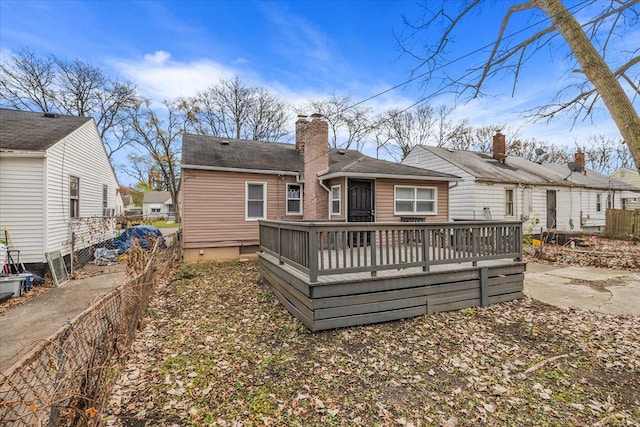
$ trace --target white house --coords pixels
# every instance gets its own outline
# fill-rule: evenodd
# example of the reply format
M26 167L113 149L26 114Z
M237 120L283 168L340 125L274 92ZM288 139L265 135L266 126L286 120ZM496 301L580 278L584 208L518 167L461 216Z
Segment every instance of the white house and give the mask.
M98 233L83 236L81 244L76 240L72 240L72 232L81 233L87 229L81 225L81 218L101 218L113 215L117 209L118 183L95 124L92 118L66 116L48 113L26 112L0 108L0 228L8 228L14 246L20 251L20 261L39 271L46 261L45 252L60 251L63 256L71 253L73 241L77 250L115 235L115 221L107 221Z
M640 188L640 172L626 168L620 168L611 174L610 177L634 186ZM640 192L633 192L627 191L622 193L622 207L620 208L630 210L640 209Z
M175 212L170 192L166 191L149 191L144 194L143 203L143 216L165 216Z
M537 232L542 228L569 231L581 231L590 232L604 230L606 208L621 208L621 192L633 190L633 186L584 168L584 154L577 153L575 162L571 162L574 172L566 165L532 162L521 158L506 156L504 136L500 133L494 136L493 154L448 149L421 145L415 147L403 161L405 164L461 176L463 182L456 183L450 188L449 211L451 220L477 220L481 219L510 220L524 220L524 231Z

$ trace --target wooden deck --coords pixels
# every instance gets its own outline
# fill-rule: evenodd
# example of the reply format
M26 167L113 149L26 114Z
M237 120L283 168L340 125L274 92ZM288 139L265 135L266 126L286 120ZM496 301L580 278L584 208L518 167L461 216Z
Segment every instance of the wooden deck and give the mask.
M313 331L388 321L445 311L492 304L522 297L525 263L521 262L521 234L520 223L489 222L477 223L399 224L289 223L265 220L261 225L261 252L259 260L261 274L278 298L291 313Z

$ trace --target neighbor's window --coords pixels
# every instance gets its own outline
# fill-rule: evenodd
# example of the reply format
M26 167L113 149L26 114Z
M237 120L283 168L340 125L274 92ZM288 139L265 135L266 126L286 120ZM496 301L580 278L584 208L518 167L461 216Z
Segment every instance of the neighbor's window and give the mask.
M252 183L246 182L246 219L251 220L262 219L266 218L266 183Z
M161 212L161 208L151 208L150 211L150 213L159 213Z
M341 211L341 185L331 186L331 201L330 199L331 207L331 215L340 215Z
M506 189L505 194L505 216L513 216L514 214L514 190L512 189Z
M612 198L611 194L607 194L607 207L608 209L612 209L613 207L613 196Z
M69 201L70 217L75 218L79 216L79 177L69 176Z
M302 214L302 186L299 184L287 184L287 195L286 214Z
M596 212L601 212L602 210L602 205L601 194L596 194Z
M397 186L395 188L395 214L436 214L436 188L430 187L419 187Z

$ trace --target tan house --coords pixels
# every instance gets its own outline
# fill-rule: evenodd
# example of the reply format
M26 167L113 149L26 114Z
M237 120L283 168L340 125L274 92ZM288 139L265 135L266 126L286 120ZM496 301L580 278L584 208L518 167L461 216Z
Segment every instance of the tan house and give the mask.
M297 221L381 222L398 222L447 221L449 217L448 206L449 185L460 179L453 175L372 158L354 150L328 149L328 125L321 115L314 114L310 118L299 116L296 126L296 144L290 144L232 139L187 134L183 136L181 199L183 210L182 219L183 233L182 237L183 255L186 262L211 259L229 259L257 252L260 240L258 219Z

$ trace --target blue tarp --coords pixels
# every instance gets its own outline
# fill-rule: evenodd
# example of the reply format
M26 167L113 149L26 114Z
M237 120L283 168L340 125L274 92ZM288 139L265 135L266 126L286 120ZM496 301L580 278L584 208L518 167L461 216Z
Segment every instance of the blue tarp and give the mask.
M162 234L158 228L144 225L141 225L128 228L119 236L111 240L108 246L113 249L117 249L120 255L130 248L134 240L137 240L141 247L146 250L151 250L156 239L160 239L160 244L164 245Z

